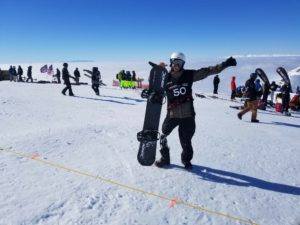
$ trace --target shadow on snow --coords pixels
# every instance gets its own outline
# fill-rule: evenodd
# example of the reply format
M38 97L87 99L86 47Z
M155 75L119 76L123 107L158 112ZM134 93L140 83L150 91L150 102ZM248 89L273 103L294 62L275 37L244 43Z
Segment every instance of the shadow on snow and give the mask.
M123 102L114 100L109 100L98 98L85 97L79 96L74 96L72 97L85 99L99 101L103 101L115 103L129 105L135 105L137 104Z
M285 185L286 184L275 183L248 176L236 173L211 168L197 165L193 165L193 169L189 172L196 174L201 179L207 181L219 183L244 187L254 187L266 190L271 191L287 194L300 195L300 187ZM176 168L181 169L187 171L183 167L176 165L172 164L169 168Z

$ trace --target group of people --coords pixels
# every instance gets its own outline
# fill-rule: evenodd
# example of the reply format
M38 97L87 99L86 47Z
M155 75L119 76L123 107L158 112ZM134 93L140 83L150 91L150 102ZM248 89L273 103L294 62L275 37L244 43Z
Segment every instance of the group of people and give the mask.
M68 63L63 63L62 76L64 83L67 86L62 90L62 94L65 95L68 90L69 96L74 96L70 80L70 78L74 79L76 82L76 84L79 84L80 73L77 67L74 72L74 77L71 75L70 74L68 70ZM82 71L89 73L84 75L88 76L87 77L91 78L91 82L92 84L91 86L96 95L100 95L99 87L101 83L101 74L98 68L99 67L93 67L92 71L88 70L84 70Z
M24 73L22 68L19 64L17 71L15 66L10 66L9 71L8 69L9 77L10 81L19 82L24 82L24 78L23 75ZM33 82L32 73L32 66L28 66L27 73L27 77L26 82Z
M273 80L272 83L266 82L262 85L256 73L251 73L250 78L246 81L245 85L237 87L236 84L236 77L232 76L230 84L231 92L231 100L234 100L237 96L242 98L245 102L243 109L238 114L238 118L242 119L243 115L249 111L253 112L252 113L251 122L260 122L257 119L257 108L263 109L267 108L266 107L267 103L273 106L275 92L278 90L280 91L279 97L281 98L281 108L282 112L286 115L290 115L289 110L291 104L293 104L290 98L291 87L289 82L283 82L283 84L280 88ZM213 92L214 94L218 94L218 86L220 82L220 79L218 75L215 75L213 82L214 87ZM298 97L300 93L300 87L297 87L296 96L294 101L297 101L294 105L293 109L299 109L297 96ZM268 101L268 97L270 94L271 101Z
M137 82L136 76L136 72L134 71L132 71L132 73L129 71L121 70L117 75L116 73L116 78L119 82L119 87L122 88L126 88L124 89L130 88L135 89L136 87L136 80Z

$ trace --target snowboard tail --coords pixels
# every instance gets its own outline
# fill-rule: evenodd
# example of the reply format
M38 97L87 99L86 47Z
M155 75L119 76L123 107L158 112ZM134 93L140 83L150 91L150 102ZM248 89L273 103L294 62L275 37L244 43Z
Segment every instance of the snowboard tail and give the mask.
M167 70L153 63L149 62L152 67L149 78L149 90L146 92L150 94L149 95L147 101L146 109L143 128L138 134L137 132L137 138L140 143L138 152L137 159L140 164L144 166L151 166L155 161L157 141L159 140L159 124L164 95L167 78Z

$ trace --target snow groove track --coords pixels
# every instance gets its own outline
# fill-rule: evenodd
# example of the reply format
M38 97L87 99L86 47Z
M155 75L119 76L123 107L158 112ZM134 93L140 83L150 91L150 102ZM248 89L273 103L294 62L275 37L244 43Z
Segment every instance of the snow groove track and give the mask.
M88 173L80 171L76 169L70 168L59 164L44 160L40 159L36 156L29 155L19 151L13 150L11 148L5 149L7 148L2 148L0 147L1 152L4 152L19 156L27 159L37 161L46 165L63 170L74 173L78 175L89 177L94 179L103 181L103 182L118 186L133 191L141 193L145 195L146 195L158 198L165 200L172 204L176 203L176 204L185 206L189 208L201 211L220 216L225 218L230 219L247 224L256 225L260 225L249 220L243 219L226 214L225 214L207 209L191 203L178 200L174 200L174 198L172 198L157 194L150 192L128 185L102 177L98 176Z

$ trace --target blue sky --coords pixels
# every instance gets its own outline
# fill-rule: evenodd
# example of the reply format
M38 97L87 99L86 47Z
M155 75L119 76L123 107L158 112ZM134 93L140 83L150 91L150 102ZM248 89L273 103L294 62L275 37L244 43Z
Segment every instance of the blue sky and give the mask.
M216 57L241 54L300 54L300 0L274 0L270 1L258 0L171 0L134 1L125 0L14 0L0 0L0 63L78 60L134 60L167 59L172 51L182 51L190 58L199 58Z

